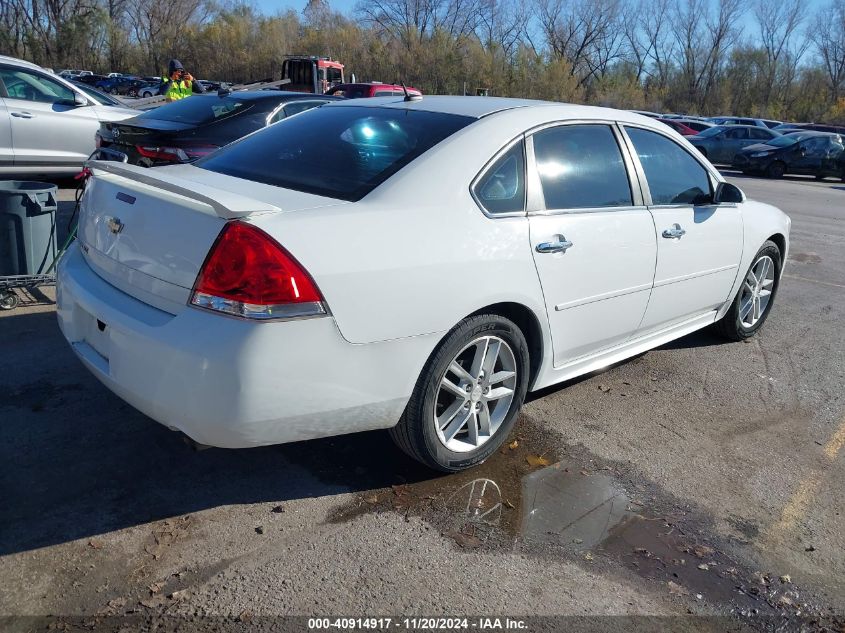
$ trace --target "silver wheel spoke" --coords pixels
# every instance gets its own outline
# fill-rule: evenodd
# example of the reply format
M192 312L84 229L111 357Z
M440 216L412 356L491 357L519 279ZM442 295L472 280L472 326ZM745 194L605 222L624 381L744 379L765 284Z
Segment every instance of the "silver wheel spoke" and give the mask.
M753 293L754 289L754 285L753 287L747 280L744 283L744 290L749 293Z
M447 441L451 441L466 424L468 420L472 417L472 410L470 409L464 413L455 417L455 419L443 430L443 434Z
M482 366L482 370L485 376L488 376L492 374L498 357L501 344L500 340L494 340L489 342L484 360Z
M474 445L478 445L479 438L478 435L478 416L476 411L472 410L468 419L467 428L468 434L467 441Z
M441 387L442 387L454 395L461 399L465 399L467 394L463 388L449 380L445 375L441 381Z
M774 283L774 279L765 279L762 283L762 288L768 288L772 287Z
M483 365L487 352L490 338L484 338L477 344L470 371L470 373L473 378L477 378L482 370Z
M483 398L487 401L494 401L509 396L513 394L513 389L505 387L500 387L493 389Z
M763 289L759 292L759 296L762 298L763 297L767 297L771 295L771 290Z
M486 402L481 402L480 410L478 412L478 420L480 432L485 435L492 435L490 413L488 405Z
M465 406L465 401L458 399L439 416L438 419L439 428L443 430Z
M493 385L504 381L515 376L517 372L511 371L500 371L493 374L488 381L488 384Z
M462 366L453 360L448 369L462 380L469 382L472 382L473 378Z
M740 317L743 321L747 317L753 306L753 297L749 297L744 304L740 307Z

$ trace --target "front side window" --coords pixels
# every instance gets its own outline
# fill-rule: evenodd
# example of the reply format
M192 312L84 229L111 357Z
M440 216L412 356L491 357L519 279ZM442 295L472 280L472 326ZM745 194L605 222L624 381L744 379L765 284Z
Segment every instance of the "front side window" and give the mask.
M734 140L740 140L747 139L749 135L748 133L748 129L743 127L735 127L728 129L725 133L724 138Z
M629 206L633 204L629 180L620 149L609 125L590 124L586 125L566 125L541 130L533 135L534 154L547 209L567 209Z
M8 98L52 104L60 102L71 103L75 100L73 91L61 84L36 73L5 67L0 69L0 76L7 90Z
M519 141L496 160L493 164L476 183L472 190L479 204L490 214L498 214L520 212L525 211L525 172L524 141Z
M709 175L706 169L691 155L679 145L663 135L645 129L625 127L642 165L651 195L653 205L692 204L712 194Z

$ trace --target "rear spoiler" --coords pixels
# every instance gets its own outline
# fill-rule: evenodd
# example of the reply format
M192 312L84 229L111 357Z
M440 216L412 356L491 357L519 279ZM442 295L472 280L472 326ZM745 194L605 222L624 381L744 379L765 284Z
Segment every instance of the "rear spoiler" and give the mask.
M219 217L226 219L234 219L244 217L254 213L275 212L282 211L279 207L224 190L185 180L159 169L153 169L111 161L91 160L84 164L95 175L99 172L104 172L176 194L210 206Z

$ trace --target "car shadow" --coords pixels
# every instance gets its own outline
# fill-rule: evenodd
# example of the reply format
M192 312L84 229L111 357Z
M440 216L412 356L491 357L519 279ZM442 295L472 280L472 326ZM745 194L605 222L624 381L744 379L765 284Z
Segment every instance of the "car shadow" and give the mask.
M210 449L196 452L179 433L167 429L122 402L98 382L75 357L58 331L55 314L51 312L4 316L0 321L0 420L0 500L4 515L0 525L0 555L32 550L171 517L231 504L273 503L378 488L440 477L396 449L385 430L283 445L239 450Z
M279 504L293 500L369 490L444 477L409 458L394 446L385 430L282 445L239 450L211 449L196 451L181 434L169 430L130 407L103 387L77 360L59 332L54 311L4 316L0 320L0 443L0 503L4 509L0 529L0 555L23 552L221 506L258 503ZM702 331L662 347L672 349L717 345L723 341ZM544 397L596 375L592 374L532 394L530 400Z

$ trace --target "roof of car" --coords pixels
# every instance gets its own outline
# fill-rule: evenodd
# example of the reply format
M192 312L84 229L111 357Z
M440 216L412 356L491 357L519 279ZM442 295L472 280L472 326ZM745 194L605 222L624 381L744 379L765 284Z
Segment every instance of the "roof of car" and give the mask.
M0 55L0 62L5 63L11 63L35 69L43 70L45 69L31 62L17 58L12 57L8 56Z
M281 101L310 98L317 98L322 100L340 101L344 98L320 94L273 90L251 90L249 91L237 91L227 92L224 96L236 98L245 101L260 101L264 100ZM201 95L193 95L195 96L218 97L217 91L210 91Z
M624 121L636 123L651 122L655 120L633 112L608 108L537 100L497 97L459 96L445 96L433 95L406 102L403 97L378 97L367 99L358 99L344 100L330 104L330 107L381 107L434 112L480 118L500 112L522 108L555 108L554 118L562 120L581 119L590 119Z

